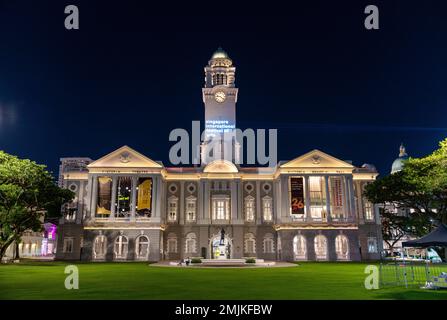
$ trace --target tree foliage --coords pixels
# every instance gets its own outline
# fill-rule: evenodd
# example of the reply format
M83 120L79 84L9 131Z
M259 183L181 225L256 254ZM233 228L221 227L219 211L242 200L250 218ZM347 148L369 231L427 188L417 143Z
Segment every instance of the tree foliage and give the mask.
M379 179L367 186L365 192L366 197L372 202L382 205L382 217L383 235L385 240L407 233L416 236L421 236L427 234L432 228L435 223L447 223L447 139L440 143L440 148L429 155L421 158L411 158L405 161L401 171ZM395 209L406 212L406 215L402 215L396 214Z
M0 150L0 261L9 245L15 241L19 241L24 232L28 230L35 231L42 231L42 221L44 217L58 217L61 213L61 208L62 204L73 199L74 195L71 191L59 188L56 184L52 175L47 171L45 166L26 159L19 159Z

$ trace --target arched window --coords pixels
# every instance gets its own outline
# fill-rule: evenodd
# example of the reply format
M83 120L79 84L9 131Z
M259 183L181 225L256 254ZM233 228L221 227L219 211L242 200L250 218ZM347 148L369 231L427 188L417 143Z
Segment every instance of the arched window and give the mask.
M167 244L167 252L170 253L177 253L177 238L175 234L171 233L169 235L168 233Z
M189 254L197 252L196 237L195 233L191 233L187 234L185 242L185 253Z
M125 236L121 235L117 237L115 241L114 250L115 258L120 259L124 259L127 257L128 249L128 238Z
M264 253L273 253L275 252L274 243L274 239L272 234L271 233L267 233L264 237L263 244Z
M263 206L263 215L264 221L270 222L270 220L271 222L273 217L272 210L272 198L268 196L264 196L262 200Z
M95 238L93 248L93 258L96 259L104 259L107 251L107 240L105 236L104 235L100 235Z
M344 235L338 235L335 239L335 243L337 259L340 260L348 260L350 259L349 254L349 243L348 238Z
M254 197L250 196L247 196L245 199L245 220L248 222L253 222L255 218L255 201Z
M136 255L137 259L147 260L149 253L149 241L148 237L144 235L141 235L136 238Z
M293 240L293 244L294 258L296 260L306 260L307 258L307 249L306 238L302 235L296 235Z
M244 249L245 253L250 254L255 254L256 252L256 241L254 235L251 233L246 233L244 237L245 241L244 242Z
M327 260L327 238L323 235L317 235L314 240L315 252L316 260Z

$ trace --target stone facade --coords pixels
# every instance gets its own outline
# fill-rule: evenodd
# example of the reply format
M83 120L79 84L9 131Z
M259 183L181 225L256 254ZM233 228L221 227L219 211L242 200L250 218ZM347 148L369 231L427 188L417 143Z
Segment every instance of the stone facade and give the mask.
M365 165L358 167L318 150L313 150L293 160L280 162L273 167L245 167L238 164L239 153L235 150L230 160L225 157L211 161L205 156L207 141L203 141L198 157L200 165L188 167L167 167L126 146L122 147L95 161L88 158L62 158L59 184L76 193L75 200L66 206L59 227L57 259L94 261L177 260L188 257L199 257L220 259L255 257L270 260L343 260L379 259L382 241L377 207L363 198L364 185L376 179L377 173L373 166ZM205 86L202 91L205 110L206 136L211 137L223 130L231 130L235 124L235 107L238 91L234 84L235 69L226 53L219 49L213 56L205 70ZM240 146L231 141L231 147L235 149Z

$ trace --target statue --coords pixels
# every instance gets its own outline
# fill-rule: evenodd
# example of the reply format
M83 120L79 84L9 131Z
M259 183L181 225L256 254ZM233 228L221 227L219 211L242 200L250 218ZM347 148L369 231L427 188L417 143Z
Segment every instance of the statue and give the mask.
M223 228L221 230L221 234L220 245L224 245L225 244L224 239L225 241L225 232Z

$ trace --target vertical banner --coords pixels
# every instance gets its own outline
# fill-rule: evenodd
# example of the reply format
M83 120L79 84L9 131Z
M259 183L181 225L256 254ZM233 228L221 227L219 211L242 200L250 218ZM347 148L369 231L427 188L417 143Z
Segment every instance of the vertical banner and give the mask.
M139 211L142 210L146 209L150 211L151 209L151 198L152 182L150 178L146 178L148 179L140 179L138 187L137 206Z
M293 214L304 215L305 213L304 206L305 208L304 197L304 178L302 177L291 177L290 179L291 207L291 213Z

